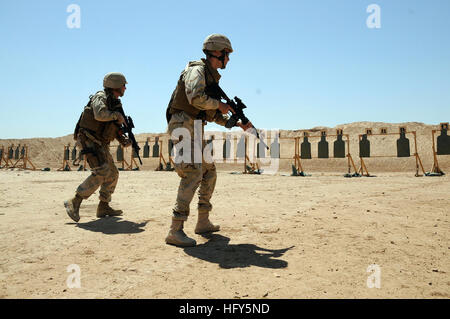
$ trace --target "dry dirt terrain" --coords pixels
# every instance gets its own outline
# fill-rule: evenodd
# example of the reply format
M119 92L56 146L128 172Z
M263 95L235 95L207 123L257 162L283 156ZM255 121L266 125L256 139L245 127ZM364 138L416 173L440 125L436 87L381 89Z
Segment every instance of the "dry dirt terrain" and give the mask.
M179 178L174 172L122 172L112 206L125 210L123 217L95 219L97 193L81 205L81 221L77 224L68 219L62 201L72 196L75 188L90 173L86 172L48 172L2 171L0 186L0 298L400 298L450 298L450 238L449 197L450 181L448 177L416 177L402 173L384 173L376 177L345 178L337 174L314 174L309 177L246 175L219 172L216 191L213 199L214 211L212 219L222 227L222 231L204 237L194 234L196 199L192 204L192 214L184 230L198 241L197 247L183 249L164 244L170 221L171 210ZM81 288L69 288L67 267L78 264L81 274ZM379 266L381 288L368 288L367 280L374 273L366 271L373 263Z
M347 171L347 159L311 160L302 162L310 177L289 177L292 160L282 160L279 172L274 175L258 175L242 174L243 166L218 164L218 178L213 200L212 221L221 225L221 232L203 236L194 234L197 198L191 203L191 215L185 226L186 233L197 240L198 246L184 249L164 244L164 239L168 231L179 179L175 172L154 171L159 159L145 159L143 169L139 171L122 171L111 206L124 210L124 216L99 219L95 217L98 192L82 203L79 223L74 223L66 214L62 201L72 197L77 186L89 175L89 171L55 172L61 164L63 145L70 142L69 136L55 139L0 140L0 144L21 143L30 145L30 157L39 170L0 169L0 298L450 298L450 180L448 175L437 177L415 177L415 158L375 158L366 160L369 170L375 177L342 177ZM433 162L430 130L438 127L417 124L419 152L426 171L430 171ZM352 135L354 158L358 167L357 132L363 133L365 127L387 127L393 131L397 129L382 123L361 123L343 128ZM440 156L439 161L442 171L450 173L450 156ZM373 140L373 148L396 153L392 150ZM289 157L293 151L282 144L282 157ZM297 136L295 132L284 131L281 136ZM157 134L140 135L141 140ZM51 167L52 171L39 171L43 167ZM80 281L71 281L78 273Z

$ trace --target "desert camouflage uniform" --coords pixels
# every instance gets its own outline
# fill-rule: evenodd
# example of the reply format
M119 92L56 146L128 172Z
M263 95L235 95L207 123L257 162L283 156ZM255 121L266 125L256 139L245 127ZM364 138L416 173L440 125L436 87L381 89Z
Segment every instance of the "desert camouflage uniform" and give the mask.
M173 211L173 219L186 221L190 212L190 204L198 187L199 189L198 195L199 197L198 207L199 213L205 213L212 210L212 205L210 200L214 191L217 176L215 164L202 161L202 163L195 163L193 159L194 149L194 121L197 119L184 111L172 114L168 127L168 133L171 135L174 130L178 128L186 128L189 132L191 136L191 143L192 163L175 163L175 167L178 174L181 178L178 190L176 202ZM194 107L212 114L208 119L213 121L220 125L224 126L228 118L217 111L219 106L219 101L210 97L205 94L206 83L205 74L205 68L208 67L204 61L189 62L182 74L182 78L185 85L185 90L188 101ZM209 68L209 72L213 75L214 79L217 83L221 76L216 70ZM202 128L202 138L204 134L204 126L206 123L204 120ZM206 143L202 140L202 154Z
M77 194L84 199L88 198L101 186L99 193L99 199L104 202L111 202L111 195L113 194L119 178L119 172L110 153L108 145L96 146L92 141L86 141L87 147L96 147L97 151L102 154L101 156L106 159L105 163L99 167L91 168L91 174L83 183L79 185L76 191Z
M103 143L100 141L87 138L85 141L86 147L95 149L98 157L103 159L104 163L99 166L96 166L95 156L91 154L87 154L87 159L91 168L91 174L83 183L79 185L76 191L77 194L84 199L89 198L100 186L99 199L104 202L109 202L117 184L119 175L118 170L110 153L109 143ZM117 120L117 113L109 110L106 104L106 95L104 91L100 91L92 98L91 105L95 118L98 121L105 122ZM121 144L125 143L122 136L118 135L117 138Z

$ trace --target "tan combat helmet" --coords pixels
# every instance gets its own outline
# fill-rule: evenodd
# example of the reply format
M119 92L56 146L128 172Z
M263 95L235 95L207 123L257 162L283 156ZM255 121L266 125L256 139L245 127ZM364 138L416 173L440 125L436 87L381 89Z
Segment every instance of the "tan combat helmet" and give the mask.
M203 51L206 53L205 51L222 51L224 50L231 53L233 51L230 40L225 36L220 34L211 34L204 40L203 47Z
M127 83L125 76L121 73L116 72L113 72L106 74L103 81L103 85L105 88L109 88L116 89L120 88Z

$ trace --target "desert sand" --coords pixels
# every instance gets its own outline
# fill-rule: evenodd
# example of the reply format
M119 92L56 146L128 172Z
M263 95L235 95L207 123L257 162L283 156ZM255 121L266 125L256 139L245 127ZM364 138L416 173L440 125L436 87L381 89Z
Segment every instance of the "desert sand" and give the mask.
M179 179L175 172L154 171L159 159L144 159L144 167L139 171L122 171L111 206L124 210L124 216L99 219L95 217L98 192L82 203L80 223L74 223L66 214L63 201L73 196L75 188L89 175L89 171L55 172L61 164L63 144L70 143L70 136L54 139L0 140L0 145L23 143L30 145L30 158L38 168L51 167L50 172L13 169L0 169L0 298L450 298L450 215L450 177L415 177L415 157L401 159L393 157L368 159L368 169L375 177L342 177L347 171L347 159L310 160L303 163L310 177L289 177L292 160L282 160L279 172L274 175L258 175L242 174L243 165L218 164L218 180L212 201L214 208L210 218L221 226L220 232L202 236L194 234L197 198L191 203L191 215L185 226L185 233L197 240L197 247L179 248L165 244L164 239L168 231ZM409 123L409 127L418 131L419 152L426 171L430 171L433 161L431 149L431 130L439 127ZM359 123L344 127L344 134L349 133L355 144L365 127L387 127L393 131L398 129L383 123ZM69 265L77 265L81 271L80 288L71 288L67 283ZM379 287L369 288L368 281L375 274L367 269L375 263L380 271L378 279ZM443 172L450 172L449 156L440 156L439 163ZM357 145L352 145L355 163L359 165ZM144 134L139 136L141 140L158 134ZM281 136L292 136L297 133L284 131ZM387 149L374 141L374 148Z

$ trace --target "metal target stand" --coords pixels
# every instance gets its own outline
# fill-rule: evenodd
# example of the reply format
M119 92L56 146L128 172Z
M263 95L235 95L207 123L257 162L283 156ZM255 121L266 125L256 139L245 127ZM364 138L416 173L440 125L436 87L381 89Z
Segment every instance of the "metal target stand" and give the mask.
M401 138L402 135L406 136L406 134L413 134L414 138L414 152L413 156L415 157L416 167L416 171L415 176L420 177L426 174L420 157L418 153L417 146L417 140L416 131L412 131L408 132L405 127L400 127L398 133L389 133L385 130L380 133L376 134L372 134L371 129L366 129L366 134L359 134L359 142L361 146L362 137L373 136L399 135ZM373 175L370 175L364 160L363 157L374 158L379 158L402 157L410 157L410 155L406 156L382 156L384 155L378 156L362 156L360 151L360 167L357 172L363 176L369 177L373 177ZM419 175L419 168L421 168L423 175Z
M346 138L345 144L347 145L347 152L344 158L347 157L347 161L348 173L343 176L346 177L358 177L360 176L350 153L350 143L349 134L343 134L343 131L341 129L337 129L337 134L331 135L327 135L326 131L322 131L320 135L310 135L306 132L304 132L304 137L310 138L337 137L341 136ZM309 176L304 171L301 161L300 148L300 137L295 137L295 153L293 158L294 160L294 164L292 168L292 176ZM351 172L352 166L354 170L353 175ZM309 159L316 159L312 155ZM337 156L331 158L340 158L342 157L335 157ZM282 138L285 139L293 139L291 138ZM329 158L331 157L323 157L323 158ZM322 157L317 157L318 158L322 158Z
M440 123L440 130L432 130L432 140L433 162L433 166L430 172L425 174L427 176L442 176L446 174L440 169L438 161L438 155L450 155L450 142L447 133L449 125L448 121L447 123ZM447 138L445 142L444 148L446 147L447 149L441 149L438 147L443 145L439 145L439 140L438 142L438 146L436 151L435 135L437 132L441 132L441 136L443 136Z
M56 171L71 171L70 162L70 156L69 158L70 150L70 144L66 145L64 145L63 157L62 166Z
M13 168L19 168L27 170L36 170L36 168L29 158L28 153L28 147L25 145L24 145L19 159L14 163ZM27 164L31 165L32 168L27 167ZM22 162L22 164L19 164L19 162Z

